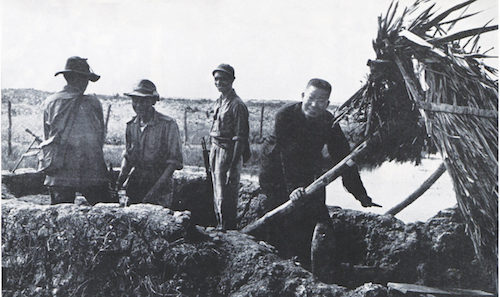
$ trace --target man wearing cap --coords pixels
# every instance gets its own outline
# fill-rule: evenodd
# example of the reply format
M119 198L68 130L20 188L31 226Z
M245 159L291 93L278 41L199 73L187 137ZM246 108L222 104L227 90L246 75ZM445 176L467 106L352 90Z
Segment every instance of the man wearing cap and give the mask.
M276 114L274 130L274 135L267 140L263 149L263 158L259 175L260 186L274 208L289 199L297 204L305 194L304 188L310 184L323 173L324 158L322 156L322 149L326 145L332 161L336 164L350 153L350 146L338 124L333 125L333 116L327 109L331 92L331 84L321 79L310 79L302 96L302 102L285 105ZM324 281L328 280L327 276L334 260L333 228L325 202L325 190L323 189L307 197L307 203L285 218L284 226L278 232L272 231L274 238L270 238L271 243L275 244L285 257L297 256L305 267L311 267L314 274ZM374 206L371 199L367 194L355 165L353 164L341 174L345 188L365 207Z
M217 229L221 230L232 229L236 229L236 217L240 175L242 163L247 161L250 156L250 152L248 138L249 135L248 110L245 104L235 92L232 87L235 77L234 68L227 64L220 64L212 73L215 81L215 85L221 95L216 101L214 107L214 118L210 132L211 139L210 164L212 172L212 176L214 193L214 208L217 221Z
M100 202L112 202L108 189L109 181L103 154L104 134L104 126L102 105L95 95L84 95L89 81L96 82L100 77L91 71L86 59L74 56L67 59L65 69L56 73L55 75L63 74L68 84L62 90L48 97L44 102L44 136L45 140L41 145L42 152L40 162L40 169L46 173L46 178L44 183L49 189L52 204L65 203L73 203L76 192L80 192L91 205Z
M124 94L132 99L132 107L137 115L127 123L126 132L126 147L117 184L120 189L128 178L126 192L130 203L149 203L161 205L165 207L172 207L173 181L173 171L182 169L183 161L179 130L175 120L156 111L153 106L160 99L154 83L146 79L142 79L133 91Z

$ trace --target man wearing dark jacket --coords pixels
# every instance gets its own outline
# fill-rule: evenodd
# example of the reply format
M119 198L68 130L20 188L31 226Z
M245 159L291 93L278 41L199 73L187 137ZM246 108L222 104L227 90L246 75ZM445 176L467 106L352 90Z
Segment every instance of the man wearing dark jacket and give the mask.
M333 162L337 163L350 153L350 147L338 124L333 125L333 116L327 109L332 86L326 81L319 79L311 79L302 95L302 103L287 104L279 110L276 116L274 134L266 144L263 151L264 155L259 180L262 189L270 201L270 208L277 206L289 198L296 203L304 194L304 189L323 173L323 162L322 149L326 145ZM319 271L321 267L327 266L328 259L318 259L318 253L327 254L319 242L325 242L328 236L333 250L332 236L333 228L325 202L325 190L323 189L308 197L307 202L301 209L286 217L286 224L291 230L286 230L275 236L283 238L270 238L286 258L295 254L306 268L311 262L313 273L321 278L325 271ZM352 166L342 173L342 178L345 188L365 207L372 206L372 202L363 185L356 167Z

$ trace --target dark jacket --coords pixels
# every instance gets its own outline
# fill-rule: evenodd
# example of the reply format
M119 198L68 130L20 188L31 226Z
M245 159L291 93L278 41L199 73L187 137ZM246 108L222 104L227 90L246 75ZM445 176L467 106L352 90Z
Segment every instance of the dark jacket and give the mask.
M319 119L311 120L306 118L301 109L302 103L292 103L284 106L277 112L274 129L274 135L268 138L264 146L259 178L263 191L277 190L287 192L282 194L288 196L296 187L306 187L323 173L324 161L322 150L325 144L334 165L350 153L350 146L338 124L332 126L334 116L327 110ZM357 198L365 196L366 192L355 166L343 172L342 176L344 187Z

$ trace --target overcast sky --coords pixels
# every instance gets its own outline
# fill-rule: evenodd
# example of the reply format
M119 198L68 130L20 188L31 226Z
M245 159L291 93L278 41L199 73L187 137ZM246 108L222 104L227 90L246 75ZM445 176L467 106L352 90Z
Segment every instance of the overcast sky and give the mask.
M218 63L230 63L236 70L235 90L244 99L275 99L298 100L301 92L308 79L315 77L324 78L333 84L332 102L344 102L360 87L367 73L366 60L375 56L370 42L376 35L378 16L387 10L391 0L363 1L326 0L310 1L284 0L280 1L192 0L167 1L153 0L2 0L1 88L33 88L57 92L64 84L64 78L52 76L57 71L63 69L67 57L77 55L88 58L93 70L102 76L98 82L89 84L88 93L113 94L129 91L138 79L147 78L155 82L162 97L213 98L218 96L210 73ZM468 22L468 28L482 26L492 18L497 25L498 4L496 0L479 0L468 11L486 10ZM497 44L497 33L487 33L483 41L485 49ZM441 11L458 2L453 0L439 0L437 6ZM408 4L414 1L401 1Z

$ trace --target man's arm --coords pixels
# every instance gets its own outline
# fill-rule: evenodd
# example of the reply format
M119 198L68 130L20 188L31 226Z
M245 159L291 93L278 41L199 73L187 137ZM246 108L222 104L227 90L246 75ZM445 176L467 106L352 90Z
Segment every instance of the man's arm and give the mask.
M361 180L356 164L354 164L346 168L342 174L342 181L345 188L365 207L372 206L372 199L368 196L365 188ZM331 128L327 146L330 155L335 165L350 153L350 146L339 125L337 124Z
M180 135L178 127L175 121L169 123L168 131L166 137L166 146L167 151L166 156L166 167L161 175L143 199L144 202L151 201L156 201L155 198L162 189L169 185L172 176L174 171L182 169L183 168L182 145L181 147Z
M169 183L174 171L176 170L176 165L171 163L169 163L163 172L162 174L148 192L143 199L143 202L152 202L157 201L156 196L160 193L161 189L164 189ZM171 204L167 206L171 207Z
M53 106L57 103L57 100L50 100L49 98L45 99L44 103L43 104L43 120L44 136L44 140L46 140L50 137L53 132L51 129L54 129L53 124L54 114L57 109Z
M133 166L132 165L128 160L128 155L129 151L131 148L131 138L129 129L127 126L125 136L126 143L125 146L125 150L123 153L123 159L122 159L120 172L117 181L117 185L116 185L118 189L122 188L123 184L127 178Z
M293 162L294 155L298 145L292 136L294 129L291 124L294 119L290 116L288 114L285 109L281 109L276 115L275 123L274 128L274 133L276 137L276 143L279 151L280 157L280 164L279 165L281 168L286 190L288 194L289 193L296 189L294 187L290 181L290 176L294 174L294 170L290 168L289 164Z
M234 137L231 139L234 141L234 145L231 163L227 177L226 184L231 183L233 178L233 172L235 172L238 165L241 161L242 157L249 135L249 124L248 120L249 116L246 106L242 103L235 105L233 110L234 114L235 124Z
M236 139L235 142L233 150L233 157L231 163L230 170L236 168L241 159L245 145L246 145L243 139Z
M50 127L48 121L49 118L48 113L47 106L44 110L43 116L43 120L44 136L44 140L48 139L49 137Z
M105 140L105 128L103 110L102 105L98 98L95 95L94 97L97 102L96 104L97 108L97 115L99 123L99 128L100 128L99 132L100 134L101 148L104 144Z

